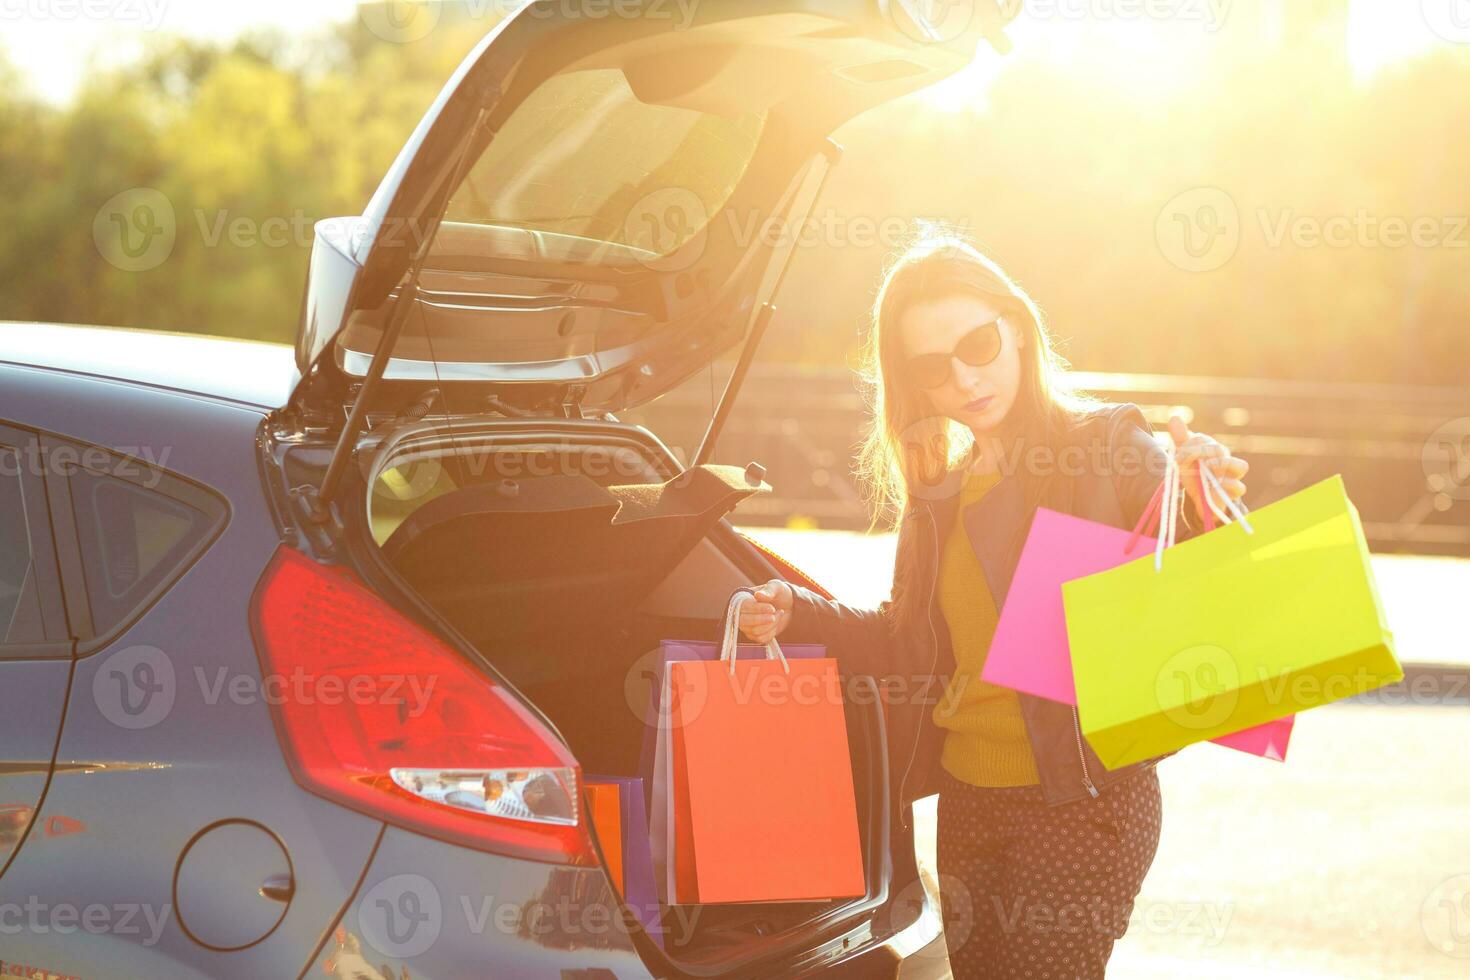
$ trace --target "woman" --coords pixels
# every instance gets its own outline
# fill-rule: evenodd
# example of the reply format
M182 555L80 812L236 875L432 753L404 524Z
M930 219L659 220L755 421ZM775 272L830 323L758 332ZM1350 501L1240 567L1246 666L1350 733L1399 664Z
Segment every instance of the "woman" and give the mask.
M892 597L876 611L858 610L781 581L768 582L742 610L739 626L756 643L788 629L823 642L847 672L877 676L888 692L893 790L905 826L911 801L938 792L937 862L951 966L956 977L1100 978L1157 848L1162 821L1156 757L1109 772L1085 743L1073 707L987 684L978 678L1034 508L1041 506L1132 529L1162 481L1167 457L1136 404L1108 405L1074 392L1033 300L994 263L962 239L942 235L909 248L887 272L876 300L865 365L874 415L858 463L879 512L890 516L899 529ZM1188 495L1176 540L1195 534L1205 507L1196 468L1208 465L1232 499L1244 496L1247 464L1210 437L1190 433L1177 416L1169 424Z

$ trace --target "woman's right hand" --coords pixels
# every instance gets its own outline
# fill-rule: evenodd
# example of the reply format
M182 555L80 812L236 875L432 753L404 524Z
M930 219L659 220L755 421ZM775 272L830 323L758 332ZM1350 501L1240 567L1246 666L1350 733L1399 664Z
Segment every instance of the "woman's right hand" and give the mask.
M747 602L739 608L738 627L752 642L764 644L781 633L790 622L794 603L794 593L788 584L780 580L771 580L754 592L755 603Z

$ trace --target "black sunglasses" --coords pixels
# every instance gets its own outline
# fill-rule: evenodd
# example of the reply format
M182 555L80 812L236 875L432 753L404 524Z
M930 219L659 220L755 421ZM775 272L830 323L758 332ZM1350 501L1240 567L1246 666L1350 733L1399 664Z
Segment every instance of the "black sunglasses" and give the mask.
M953 351L928 353L910 358L908 362L908 371L915 384L922 388L931 389L941 387L951 376L952 358L956 357L969 366L978 367L991 363L997 358L1002 348L1001 322L999 318L973 330L960 339Z

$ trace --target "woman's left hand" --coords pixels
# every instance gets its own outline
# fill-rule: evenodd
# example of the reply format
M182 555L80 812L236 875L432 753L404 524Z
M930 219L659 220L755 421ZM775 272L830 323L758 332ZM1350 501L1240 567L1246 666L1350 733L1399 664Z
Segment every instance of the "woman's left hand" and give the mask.
M1226 446L1211 436L1191 432L1182 417L1175 415L1169 420L1169 431L1174 443L1183 483L1189 498L1194 502L1196 513L1202 515L1206 513L1207 506L1200 496L1200 482L1197 469L1202 465L1208 467L1231 499L1238 500L1246 493L1245 475L1250 467L1245 459L1232 455ZM1217 501L1221 510L1225 510L1224 501Z

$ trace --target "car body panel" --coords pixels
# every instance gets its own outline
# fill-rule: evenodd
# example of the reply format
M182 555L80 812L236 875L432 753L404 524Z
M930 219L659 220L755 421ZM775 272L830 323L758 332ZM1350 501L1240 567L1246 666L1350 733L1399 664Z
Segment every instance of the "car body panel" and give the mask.
M268 409L284 405L298 379L292 349L287 345L159 331L89 326L9 322L0 322L0 363L34 366L190 392Z
M304 956L320 942L366 866L383 825L299 790L281 754L248 621L249 600L280 536L266 499L254 447L263 416L259 410L146 386L42 370L0 366L0 416L81 442L123 449L147 436L147 456L229 498L230 516L222 534L174 585L106 648L77 661L51 784L37 813L38 826L55 823L71 832L30 840L0 882L0 900L32 904L45 917L55 910L95 908L104 928L63 933L45 924L5 938L2 955L9 960L88 977L103 965L116 976L293 976ZM249 820L269 830L285 848L295 869L295 894L277 928L250 948L228 953L208 949L184 932L174 911L174 875L182 854L199 831L228 820ZM245 871L219 883L217 903L245 908L260 901L261 882ZM196 922L219 912L200 909Z
M45 790L58 737L71 668L70 661L46 660L0 660L0 724L4 733L1 756L6 764L0 768L0 878L25 841ZM66 831L65 820L53 822L49 830L44 822L37 826L35 836L55 836Z
M556 866L480 853L389 826L358 891L334 931L334 938L306 970L307 975L353 977L347 968L365 962L374 971L367 976L435 980L457 978L571 976L645 978L649 975L616 911L618 903L602 869Z

